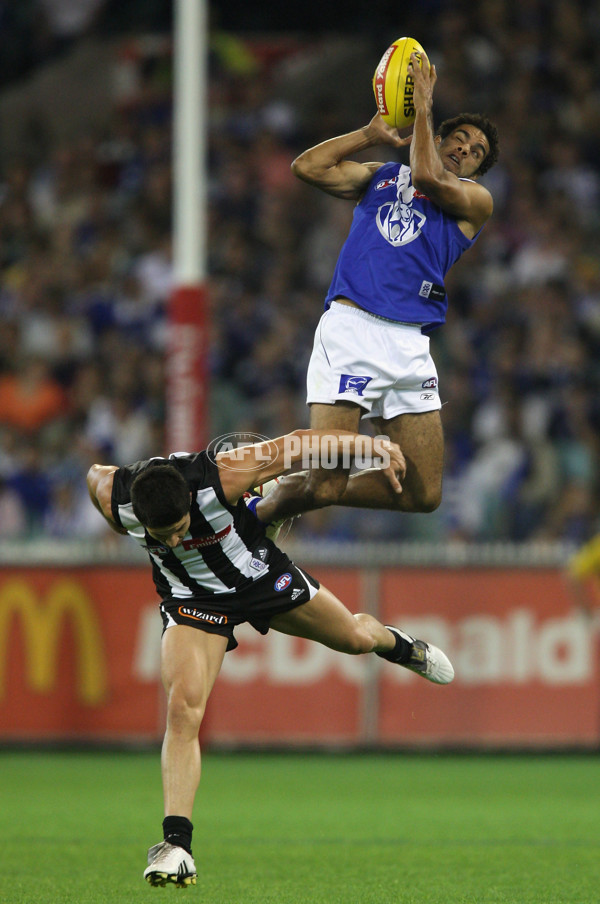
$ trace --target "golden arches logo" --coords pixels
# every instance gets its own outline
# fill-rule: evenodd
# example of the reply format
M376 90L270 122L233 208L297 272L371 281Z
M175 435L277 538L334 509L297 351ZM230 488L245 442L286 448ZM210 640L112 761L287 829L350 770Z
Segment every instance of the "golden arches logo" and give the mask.
M31 689L39 693L51 693L56 683L58 668L58 655L61 626L70 618L77 647L77 689L80 700L90 706L98 705L106 698L108 682L103 641L98 620L90 600L81 585L70 579L58 580L50 589L45 600L41 600L37 592L25 579L13 578L0 585L0 698L5 694L4 666L6 662L9 637L9 626L17 615L21 622L25 655L25 669Z

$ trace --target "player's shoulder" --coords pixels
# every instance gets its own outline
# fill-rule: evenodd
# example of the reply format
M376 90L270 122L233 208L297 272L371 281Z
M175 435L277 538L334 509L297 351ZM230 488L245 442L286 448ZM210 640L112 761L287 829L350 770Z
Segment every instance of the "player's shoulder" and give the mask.
M202 475L211 470L214 465L214 457L205 450L198 452L174 452L169 455L165 463L170 464L182 473L184 477L193 477L198 475Z
M209 449L192 453L182 452L177 452L169 454L168 463L173 465L181 474L189 485L191 492L204 488L219 486L219 470L215 460L215 456Z
M458 177L459 180L463 185L466 190L474 192L483 197L483 195L492 199L491 193L487 187L478 181L474 179L466 177Z
M371 168L371 177L365 188L363 198L368 193L379 192L386 188L395 187L401 172L406 172L408 178L410 174L410 169L406 165L391 161L382 163L373 163L364 165Z

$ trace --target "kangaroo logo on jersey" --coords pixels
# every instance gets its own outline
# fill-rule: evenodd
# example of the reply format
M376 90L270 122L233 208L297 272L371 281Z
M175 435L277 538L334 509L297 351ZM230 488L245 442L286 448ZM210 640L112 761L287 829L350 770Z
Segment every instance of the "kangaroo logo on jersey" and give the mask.
M292 580L292 575L289 573L284 573L277 579L274 585L275 591L279 592L283 591L291 584Z
M363 396L364 390L369 382L373 379L369 376L341 374L338 393L348 393L360 396Z
M408 244L418 238L426 221L425 215L411 206L414 195L414 189L410 182L410 178L408 172L400 172L397 178L397 196L396 201L388 201L379 208L376 215L376 221L379 232L390 245L397 247Z

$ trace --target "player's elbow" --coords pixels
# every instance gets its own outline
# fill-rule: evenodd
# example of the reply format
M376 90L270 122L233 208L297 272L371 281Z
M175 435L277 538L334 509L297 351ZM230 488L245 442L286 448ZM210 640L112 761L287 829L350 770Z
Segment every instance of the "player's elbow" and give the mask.
M314 165L309 154L305 151L292 161L291 165L291 169L294 175L301 180L310 184L318 184L322 176L322 168Z
M97 481L98 475L99 464L92 464L87 473L86 478L88 489L95 489Z
M294 160L292 160L292 172L297 179L300 179L304 182L314 182L314 174L311 175L311 168L303 154L302 154Z
M299 178L303 179L307 169L306 164L304 159L304 155L301 154L292 161L291 165L291 169L294 175Z
M424 194L428 194L434 192L439 186L439 180L428 168L418 168L414 167L411 169L412 183L416 190Z

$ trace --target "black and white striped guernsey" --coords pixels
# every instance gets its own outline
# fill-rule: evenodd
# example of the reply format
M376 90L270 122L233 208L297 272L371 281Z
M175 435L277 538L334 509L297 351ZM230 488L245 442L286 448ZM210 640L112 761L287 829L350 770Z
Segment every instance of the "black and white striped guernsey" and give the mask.
M206 452L196 453L174 453L167 458L155 458L119 468L114 474L111 504L114 520L147 551L152 564L154 582L161 599L210 599L219 594L240 593L267 574L269 561L280 552L265 535L263 527L240 499L236 505L230 505L224 497L217 467ZM144 469L167 463L173 465L187 481L191 491L190 529L177 547L170 548L151 537L134 515L131 502L130 489L134 479Z

